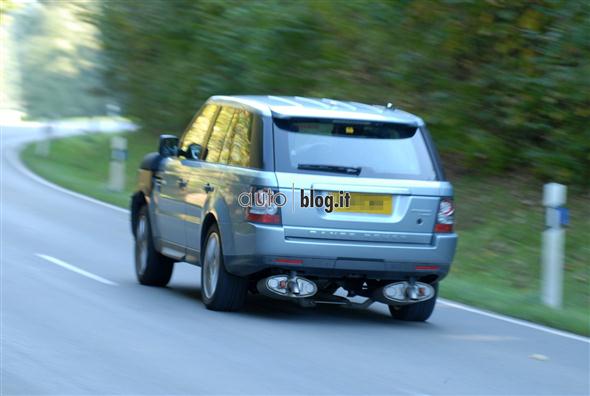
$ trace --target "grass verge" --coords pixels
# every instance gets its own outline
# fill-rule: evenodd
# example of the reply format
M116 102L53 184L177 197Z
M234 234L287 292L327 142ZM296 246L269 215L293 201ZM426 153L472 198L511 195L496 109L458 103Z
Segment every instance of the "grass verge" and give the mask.
M441 293L443 297L524 319L590 336L590 195L586 192L570 190L568 203L571 213L571 224L567 231L564 285L564 307L559 311L540 305L540 248L543 225L543 211L540 205L542 185L534 179L512 177L486 178L463 177L452 179L455 189L457 209L457 226L460 240L451 275L441 283ZM138 164L145 153L156 150L157 140L156 136L140 133L127 133L129 157L126 173L126 190L116 194L107 189L109 155L109 135L92 134L55 140L51 143L51 154L45 158L35 154L35 143L28 145L22 152L22 160L29 168L44 178L67 188L122 207L127 207L134 187Z

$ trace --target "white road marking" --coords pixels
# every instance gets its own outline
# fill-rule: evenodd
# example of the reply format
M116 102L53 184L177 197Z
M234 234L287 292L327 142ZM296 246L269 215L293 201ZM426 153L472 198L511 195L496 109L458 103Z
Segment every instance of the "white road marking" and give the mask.
M484 316L529 328L555 335L587 343L590 343L590 338L545 326L522 320L482 310L476 308L452 301L440 298L437 301L450 307L466 311Z
M37 252L37 256L46 260L61 267L69 270L76 273L104 284L114 286L118 285L116 283L84 270L72 265L54 257L38 253Z
M539 354L533 354L528 357L535 360L543 361L546 361L550 359L545 355Z
M466 305L445 299L439 298L439 302L450 307L462 310L525 327L551 334L583 342L590 344L590 338L526 321L509 317L503 315L485 311ZM16 160L13 156L14 152L10 150L5 150L6 156L11 164L24 174L42 184L53 189L77 198L121 212L129 214L129 210L112 205L81 194L77 193L54 184L36 175L30 171L23 165L17 156ZM18 153L21 151L17 149L16 152Z
M446 336L451 339L466 341L483 342L498 342L513 341L521 339L516 337L510 336L501 336L481 334L466 334L464 335L452 335Z

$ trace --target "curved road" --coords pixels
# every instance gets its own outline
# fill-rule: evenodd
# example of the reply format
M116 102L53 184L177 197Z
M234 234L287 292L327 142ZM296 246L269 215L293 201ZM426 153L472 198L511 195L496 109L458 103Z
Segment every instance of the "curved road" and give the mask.
M133 275L132 244L127 212L64 192L33 177L18 163L17 146L38 136L38 128L2 127L1 185L2 189L1 283L2 311L1 394L365 394L496 394L565 395L590 393L589 339L443 302L439 303L429 323L418 324L394 322L383 305L377 304L364 312L336 307L307 309L257 296L250 296L245 310L236 314L207 311L200 301L199 268L178 263L169 287L158 289L138 285Z

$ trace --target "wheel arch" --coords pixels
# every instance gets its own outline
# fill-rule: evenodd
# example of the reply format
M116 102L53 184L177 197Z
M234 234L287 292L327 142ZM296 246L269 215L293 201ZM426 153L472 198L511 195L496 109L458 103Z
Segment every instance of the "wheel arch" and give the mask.
M133 236L136 237L136 230L139 213L140 210L143 205L148 205L150 201L150 195L153 189L155 173L158 171L163 158L158 152L153 152L145 155L143 158L138 170L138 181L137 190L131 197L130 205L131 225Z
M130 208L131 226L133 236L136 237L136 230L140 211L143 206L147 205L148 201L143 191L138 191L131 196Z
M203 249L209 228L212 226L210 225L216 224L219 229L219 224L216 217L215 216L212 212L209 212L205 217L202 223L202 230L200 238L200 250L202 255L204 249Z
M201 228L201 235L200 246L202 252L208 230L211 224L215 223L219 229L224 255L233 254L234 249L233 230L229 215L229 209L223 200L216 200L214 204L206 209Z

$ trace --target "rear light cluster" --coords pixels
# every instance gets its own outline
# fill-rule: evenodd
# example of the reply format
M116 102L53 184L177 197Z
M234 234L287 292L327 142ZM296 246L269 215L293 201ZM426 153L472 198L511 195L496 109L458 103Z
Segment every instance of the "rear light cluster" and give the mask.
M444 198L440 201L437 215L437 219L434 230L437 233L449 233L453 232L455 207L452 198Z
M272 189L265 187L253 187L251 193L252 198L250 207L245 208L245 216L247 221L265 224L282 224L281 209L273 200L273 194L275 193Z

